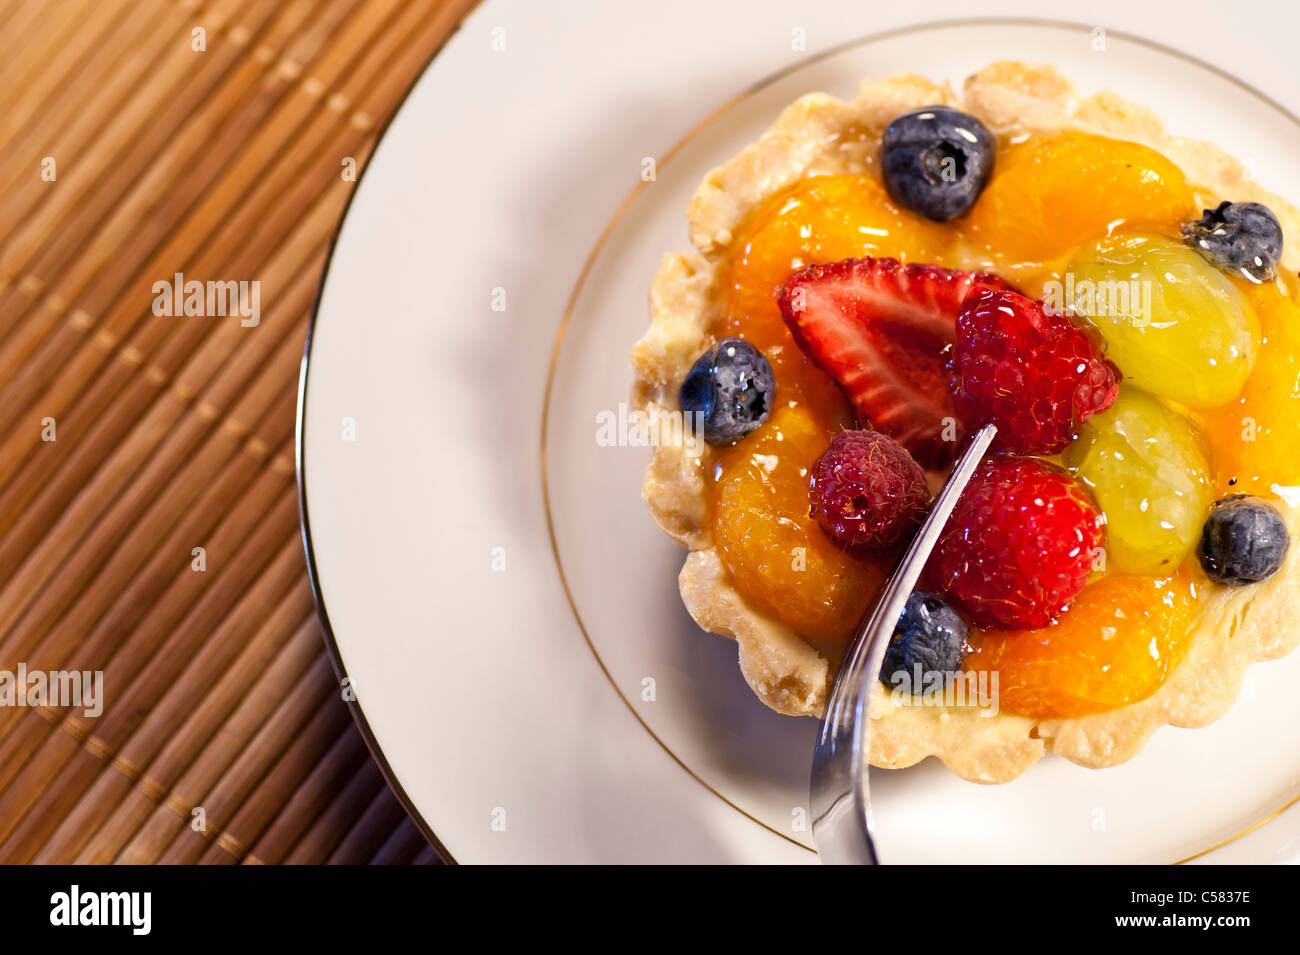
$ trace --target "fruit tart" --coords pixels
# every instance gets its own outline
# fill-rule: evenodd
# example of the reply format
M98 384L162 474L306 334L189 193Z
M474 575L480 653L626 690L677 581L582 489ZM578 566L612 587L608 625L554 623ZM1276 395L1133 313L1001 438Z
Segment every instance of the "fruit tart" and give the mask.
M992 421L999 435L956 507L894 633L871 703L871 764L898 769L934 755L967 780L1009 781L1050 751L1092 768L1130 759L1160 725L1203 726L1223 714L1237 695L1248 664L1285 655L1300 639L1295 533L1300 522L1300 324L1296 207L1262 189L1218 147L1170 135L1151 112L1108 91L1084 98L1055 68L1000 61L969 77L959 92L911 74L863 84L852 102L812 93L789 106L758 141L706 176L688 208L690 250L665 257L650 290L650 328L632 350L634 404L656 425L642 494L659 526L690 551L678 579L683 602L701 628L736 639L742 676L764 704L787 715L819 716L849 640L970 434Z

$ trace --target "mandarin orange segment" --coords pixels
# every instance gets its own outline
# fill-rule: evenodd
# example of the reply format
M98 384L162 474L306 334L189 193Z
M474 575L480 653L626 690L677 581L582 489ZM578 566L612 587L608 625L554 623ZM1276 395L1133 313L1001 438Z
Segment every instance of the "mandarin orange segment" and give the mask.
M1243 282L1247 296L1252 301L1260 321L1262 340L1254 367L1239 397L1218 408L1202 413L1202 428L1210 439L1212 480L1217 497L1227 494L1272 495L1271 484L1300 485L1300 307L1278 291L1276 285L1248 286Z
M732 242L733 253L726 281L725 311L714 332L719 338L731 335L743 336L764 351L772 365L778 386L778 400L789 396L808 402L825 422L843 414L847 405L834 382L809 360L795 343L776 304L775 291L798 268L866 255L898 257L906 261L939 261L954 239L951 231L898 209L891 203L879 181L863 175L835 175L805 179L773 197L757 210Z
M1162 580L1130 575L1109 575L1089 584L1058 623L1041 629L1005 632L989 631L972 634L972 651L966 656L965 670L997 673L1000 710L1034 719L1066 719L1086 716L1141 701L1156 691L1183 656L1189 641L1187 628L1196 601L1197 585L1186 571Z
M1006 266L1051 262L1070 253L1073 249L1122 225L1153 228L1177 234L1179 224L1198 215L1194 192L1179 168L1164 156L1142 144L1079 133L1033 139L1010 147L999 155L992 180L965 221L964 229L970 240Z
M860 560L842 551L830 541L810 515L809 484L812 467L828 445L832 435L804 406L779 406L764 427L721 454L716 469L716 495L713 527L716 544L739 592L809 640L820 643L843 639L852 631L883 582L885 563Z

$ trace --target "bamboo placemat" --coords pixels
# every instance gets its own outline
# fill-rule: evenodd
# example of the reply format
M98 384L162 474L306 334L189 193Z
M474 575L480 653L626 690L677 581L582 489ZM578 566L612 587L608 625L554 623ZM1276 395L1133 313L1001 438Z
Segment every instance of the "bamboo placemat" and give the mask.
M390 792L347 712L321 641L298 532L292 447L298 364L324 254L353 184L345 159L360 168L405 91L471 6L473 0L0 0L0 671L102 670L103 711L92 718L80 707L0 706L0 862L425 863L438 859ZM246 328L239 317L159 316L152 286L178 273L187 280L259 282L260 323Z

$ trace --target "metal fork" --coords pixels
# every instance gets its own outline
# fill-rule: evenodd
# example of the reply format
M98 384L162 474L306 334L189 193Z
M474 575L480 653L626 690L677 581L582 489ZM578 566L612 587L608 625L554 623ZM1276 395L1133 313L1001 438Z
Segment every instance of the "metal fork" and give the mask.
M873 685L878 681L888 643L909 596L960 495L996 434L995 425L984 425L957 462L946 485L851 642L829 698L813 756L810 788L814 839L822 861L827 864L880 864L874 839L868 789L869 727L868 702Z

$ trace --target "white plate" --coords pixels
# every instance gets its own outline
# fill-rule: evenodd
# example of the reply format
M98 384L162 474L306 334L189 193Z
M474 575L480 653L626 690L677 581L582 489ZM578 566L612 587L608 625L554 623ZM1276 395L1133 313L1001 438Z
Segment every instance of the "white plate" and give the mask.
M778 3L657 4L654 23L635 23L633 10L577 3L584 16L559 23L538 6L489 0L437 58L388 130L356 192L330 261L305 362L299 461L309 557L337 661L354 685L368 734L410 807L458 861L814 861L804 810L813 722L776 716L754 700L736 670L734 645L695 629L675 592L682 553L653 526L638 497L646 449L598 445L596 417L627 399L627 349L646 326L645 289L662 253L685 245L683 210L702 174L759 135L784 104L813 89L851 96L860 78L905 70L953 80L1004 56L1054 62L1087 91L1106 85L1155 108L1175 131L1213 140L1250 161L1263 184L1296 198L1290 162L1300 151L1300 125L1259 94L1183 55L1110 32L1098 53L1089 27L971 21L884 33L831 50L832 42L893 24L852 4L811 4L794 23ZM1300 811L1278 813L1300 793L1300 738L1261 730L1300 723L1299 657L1251 668L1246 695L1225 719L1202 731L1162 729L1139 758L1113 770L1087 771L1050 757L1006 787L981 787L959 781L933 762L871 780L886 861L1175 861L1199 855L1217 861L1295 858ZM548 370L553 362L544 449L553 549L538 459ZM1270 60L1258 49L1244 64L1258 83ZM636 187L645 156L656 157L656 181ZM815 54L790 50L800 31Z

